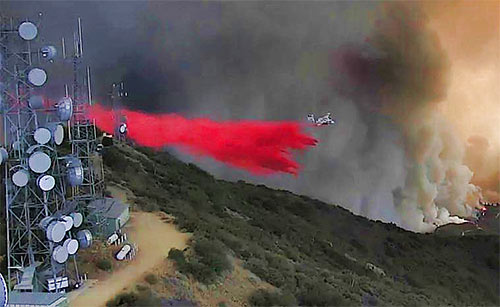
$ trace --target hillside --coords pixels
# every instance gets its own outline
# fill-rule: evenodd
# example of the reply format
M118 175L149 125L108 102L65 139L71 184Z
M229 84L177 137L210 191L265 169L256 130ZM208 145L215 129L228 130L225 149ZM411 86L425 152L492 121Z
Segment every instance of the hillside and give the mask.
M490 235L455 237L443 237L432 234L417 234L405 231L392 224L371 221L352 214L343 208L287 192L240 182L234 183L216 179L192 164L185 164L167 153L119 144L105 149L104 158L107 181L127 188L135 194L133 202L140 210L165 212L174 216L180 229L194 234L190 251L173 251L170 258L175 259L180 271L208 284L218 281L232 268L225 254L242 260L244 267L280 290L273 292L257 291L249 299L251 303L259 305L290 305L297 304L310 306L355 305L421 305L486 306L499 305L499 237Z

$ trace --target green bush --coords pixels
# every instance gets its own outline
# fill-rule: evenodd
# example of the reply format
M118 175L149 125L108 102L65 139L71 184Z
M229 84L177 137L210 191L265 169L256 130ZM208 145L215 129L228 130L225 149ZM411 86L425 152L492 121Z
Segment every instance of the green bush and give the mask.
M106 306L110 307L127 306L133 306L137 302L138 298L137 294L133 292L129 292L127 293L122 293L118 295L113 299L107 302Z
M170 259L176 262L177 265L184 265L186 262L183 251L180 250L175 248L173 248L169 251L168 255L168 259Z
M156 284L158 281L157 277L155 276L157 275L155 275L151 273L151 274L146 275L145 280L145 281L151 285Z
M206 265L218 275L224 271L229 271L233 268L226 254L226 250L223 244L219 241L202 239L202 240L196 242L194 246L195 253L198 257L200 262Z
M137 290L140 291L145 291L149 289L150 288L146 285L142 284L137 284L136 287Z
M297 297L300 305L307 306L343 306L346 304L341 296L337 294L334 288L324 282L315 279L312 283L305 285L300 289Z
M128 292L122 293L118 295L113 299L107 302L106 305L108 307L144 307L157 306L161 306L161 299L159 298L153 293L148 289L138 293L132 292Z
M215 280L220 273L232 266L225 255L228 248L245 261L245 266L261 278L293 293L301 304L310 305L350 305L359 304L363 288L369 287L385 293L379 297L378 305L408 305L408 301L416 305L499 305L498 288L498 259L499 245L497 237L487 236L439 238L432 234L413 234L391 225L367 220L342 208L305 197L242 182L233 183L215 179L196 167L179 161L168 153L137 148L147 156L134 154L134 149L116 145L105 156L107 181L124 182L141 201L140 208L151 210L159 209L175 216L178 227L194 233L193 255L174 249L168 257L174 260L179 271L193 276L200 281L208 283ZM382 280L363 266L367 262L377 263L389 276ZM477 284L480 279L485 283L463 296L465 284ZM226 214L224 206L249 218L245 220ZM261 293L262 305L278 295ZM347 259L345 253L357 258L357 262ZM434 272L447 272L437 278Z
M96 266L100 269L106 271L111 271L112 268L112 264L110 260L106 258L102 258L97 261Z
M194 278L200 282L207 284L213 283L216 279L217 275L210 267L203 263L201 263L196 260L190 260L192 261L186 263L181 269L182 272L191 274Z
M278 292L272 292L262 289L257 290L250 296L249 301L252 306L296 306L297 302L294 296L290 293L286 292L282 293Z

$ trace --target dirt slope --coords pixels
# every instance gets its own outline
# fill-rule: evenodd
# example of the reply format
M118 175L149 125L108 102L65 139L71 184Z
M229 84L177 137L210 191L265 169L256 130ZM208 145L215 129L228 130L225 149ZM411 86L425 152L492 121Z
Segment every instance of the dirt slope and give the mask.
M144 212L135 212L131 214L130 228L127 231L130 239L138 245L139 249L137 258L132 261L125 267L115 272L106 279L98 282L84 291L70 302L70 306L104 306L106 302L114 297L130 285L143 278L146 273L162 263L167 256L170 249L173 248L181 249L185 248L190 235L178 231L173 224L168 224L163 221L161 215Z

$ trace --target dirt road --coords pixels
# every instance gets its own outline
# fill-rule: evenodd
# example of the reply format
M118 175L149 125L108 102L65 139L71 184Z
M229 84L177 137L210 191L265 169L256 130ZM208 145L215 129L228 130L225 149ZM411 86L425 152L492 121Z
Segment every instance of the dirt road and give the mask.
M165 223L158 214L142 212L135 212L131 214L131 227L127 232L130 240L138 245L139 251L137 258L132 261L125 267L115 272L106 279L98 282L94 285L86 289L80 294L70 301L70 306L86 307L93 306L104 306L107 301L113 298L123 290L137 281L143 278L145 274L163 261L171 248L182 249L186 247L186 243L190 236L189 234L179 232L174 225Z

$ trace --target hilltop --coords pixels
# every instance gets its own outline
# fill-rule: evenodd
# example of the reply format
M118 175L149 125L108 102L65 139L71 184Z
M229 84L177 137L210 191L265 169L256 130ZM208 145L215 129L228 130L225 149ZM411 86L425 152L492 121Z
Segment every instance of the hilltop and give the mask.
M441 236L408 232L394 225L366 219L338 206L288 192L242 182L231 182L219 180L192 164L183 163L168 153L120 144L106 148L103 157L107 181L133 192L133 210L162 211L175 217L175 222L181 231L193 233L190 248L184 251L172 250L168 258L175 261L178 272L214 288L221 287L234 268L234 259L241 261L242 266L273 287L255 291L247 300L253 305L304 305L308 306L361 305L421 305L486 306L499 305L499 241L496 235ZM121 296L118 303L140 304L141 295ZM147 299L160 299L161 295L151 285Z

